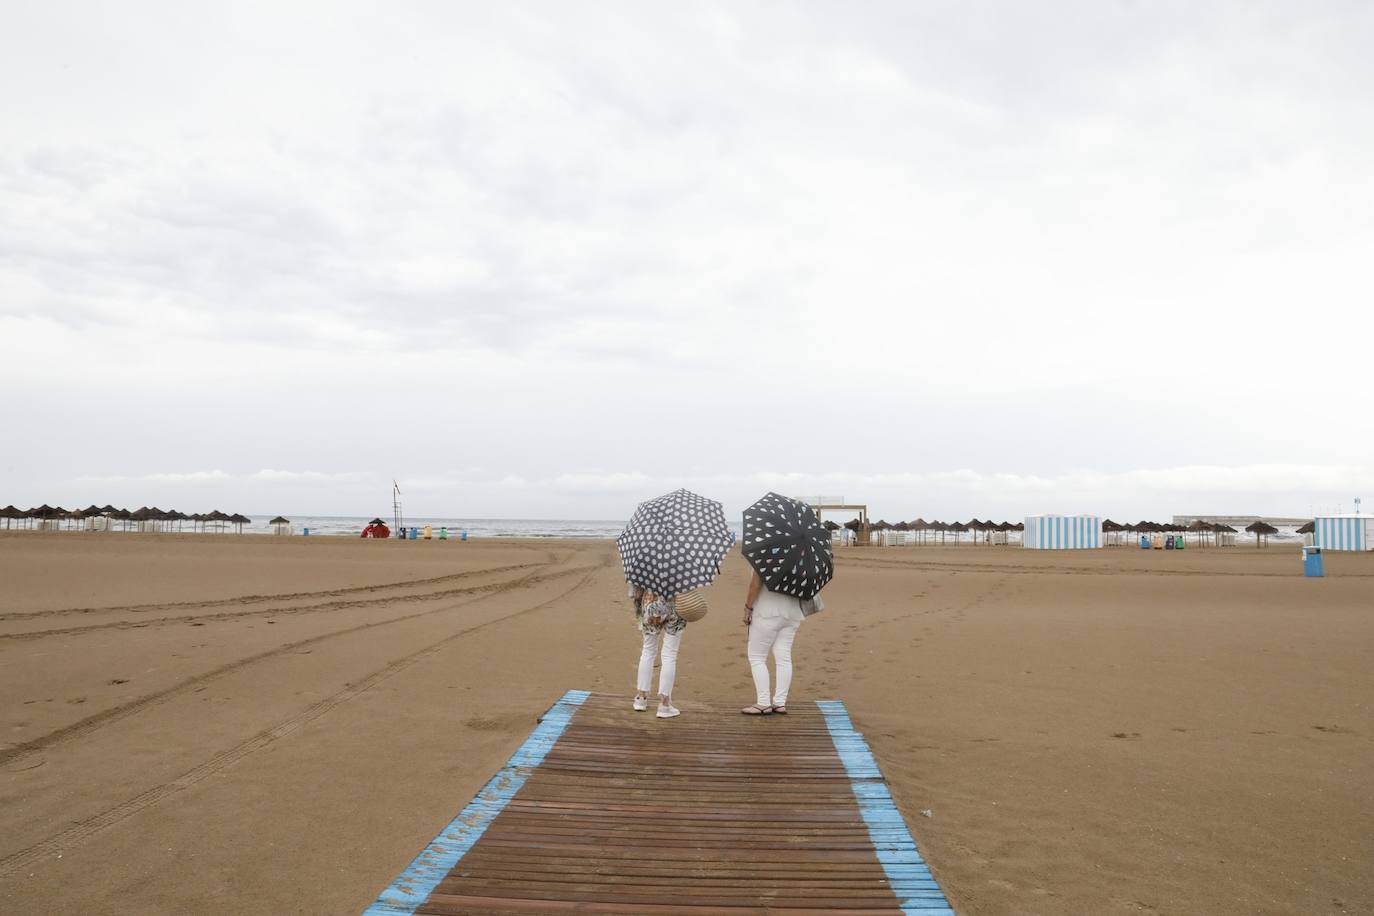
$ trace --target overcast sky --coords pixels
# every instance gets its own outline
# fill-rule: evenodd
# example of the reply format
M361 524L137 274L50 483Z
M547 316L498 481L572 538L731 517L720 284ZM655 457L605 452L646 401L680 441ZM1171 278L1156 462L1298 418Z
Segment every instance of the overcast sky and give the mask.
M737 510L768 489L865 501L887 519L1086 511L1136 518L1195 512L1303 515L1374 497L1374 282L1374 5L1362 2L773 3L69 3L7 2L0 37L0 467L0 504L124 504L257 513L368 514L386 510L392 477L401 481L410 515L625 518L638 501L684 484Z

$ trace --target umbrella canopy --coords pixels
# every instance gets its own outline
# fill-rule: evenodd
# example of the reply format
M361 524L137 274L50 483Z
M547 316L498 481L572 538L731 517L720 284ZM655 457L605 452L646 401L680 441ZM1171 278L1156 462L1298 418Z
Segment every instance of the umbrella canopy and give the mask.
M666 597L672 597L711 583L720 572L720 564L733 541L721 504L682 488L663 496L641 503L616 541L626 579L632 584Z
M840 529L841 526L834 522L829 520L823 522L824 527L829 531L841 530Z
M385 523L382 519L378 517L379 518L375 518L369 522L370 525L374 525L385 524Z
M86 518L99 516L103 514L103 510L93 504L80 512L81 517Z
M891 525L884 520L881 520L871 525L871 529L875 531L882 531L890 529Z
M1245 528L1246 532L1265 535L1270 535L1278 533L1278 529L1266 522L1261 520L1253 523Z
M909 523L909 529L913 531L923 531L930 528L930 524L923 519L918 517L917 519Z
M1297 529L1296 534L1312 534L1315 530L1315 525L1314 521L1309 521Z
M860 519L856 518L844 523L843 528L856 532L859 531L862 525Z
M246 524L251 523L251 518L248 517L240 513L235 513L229 517L229 521L230 521L236 524Z
M830 538L810 506L803 502L771 492L745 510L742 553L770 591L805 599L813 598L833 578L833 559Z
M1190 532L1209 532L1213 531L1213 526L1203 520L1197 519L1185 529Z
M15 519L24 517L22 511L12 505L9 505L0 510L0 518Z
M282 524L289 524L290 520L280 515L270 520L269 524L275 525ZM237 522L237 518L231 517L231 521Z

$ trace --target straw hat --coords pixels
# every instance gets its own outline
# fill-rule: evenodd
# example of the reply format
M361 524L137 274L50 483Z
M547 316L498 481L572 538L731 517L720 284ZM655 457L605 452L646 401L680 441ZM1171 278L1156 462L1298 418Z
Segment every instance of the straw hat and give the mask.
M700 590L694 590L678 595L674 600L674 605L677 615L689 623L699 621L706 615L708 608L706 600Z

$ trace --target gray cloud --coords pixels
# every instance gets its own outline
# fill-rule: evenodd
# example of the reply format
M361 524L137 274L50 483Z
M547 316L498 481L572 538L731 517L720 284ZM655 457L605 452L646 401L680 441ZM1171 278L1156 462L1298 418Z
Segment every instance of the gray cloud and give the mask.
M344 6L326 21L304 4L198 12L149 2L113 20L58 7L24 7L0 39L0 330L6 348L0 421L37 432L50 454L8 458L7 476L32 490L81 477L138 477L158 468L224 468L224 486L261 487L246 474L266 466L436 479L476 462L566 494L568 481L748 480L772 466L823 475L939 487L950 468L1061 481L1085 468L1145 492L1143 469L1268 464L1351 467L1314 445L1340 427L1343 455L1374 451L1362 417L1368 388L1369 283L1361 263L1374 240L1371 12L1363 5L1079 3L1046 7L888 4L700 5ZM361 442L380 442L365 464L351 460ZM1310 501L1296 481L1283 499ZM774 463L779 437L794 455Z

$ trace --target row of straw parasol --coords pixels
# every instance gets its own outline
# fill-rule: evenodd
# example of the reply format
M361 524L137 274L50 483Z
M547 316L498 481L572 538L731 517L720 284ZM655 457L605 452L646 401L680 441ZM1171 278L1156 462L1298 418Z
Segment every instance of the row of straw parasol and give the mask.
M929 522L919 518L910 522L887 523L884 519L868 525L868 531L882 531L889 530L918 532L918 542L924 542L928 533L939 533L942 544L947 533L954 533L956 542L966 532L1007 532L1024 530L1024 523L981 521L976 518L967 523L960 522L946 523L938 520ZM1198 520L1187 526L1143 520L1133 523L1119 523L1107 518L1102 524L1103 533L1128 533L1143 534L1163 533L1196 534L1200 544L1206 544L1209 537L1215 545L1216 535L1239 533L1232 526ZM1255 534L1257 545L1270 535L1278 533L1278 529L1264 521L1258 521L1245 528L1246 532ZM844 528L857 532L862 529L862 520L855 518L841 526L829 520L824 525L832 531ZM1313 524L1309 523L1298 530L1299 534L1312 532Z
M5 519L7 529L16 521L22 521L29 527L33 521L53 521L76 522L99 517L121 522L126 530L131 523L153 522L160 526L176 525L178 531L186 521L204 530L223 530L232 525L241 533L244 525L251 523L251 518L240 513L228 514L216 509L208 513L187 514L176 510L163 510L157 507L141 507L135 511L107 505L102 507L93 504L84 509L70 510L45 504L25 510L9 505L0 510L0 518Z
M975 518L966 523L957 521L948 523L938 520L928 522L921 517L909 522L905 521L889 523L882 519L869 525L868 531L886 531L917 532L917 541L923 543L937 534L943 544L948 534L953 534L957 544L964 533L972 532L976 534L981 533L986 536L982 540L989 541L987 535L994 532L1024 531L1024 523L984 521ZM864 523L859 519L852 519L841 527L858 532ZM838 530L841 526L827 521L824 525L831 530Z

